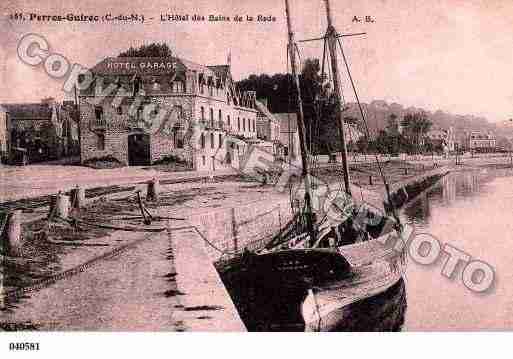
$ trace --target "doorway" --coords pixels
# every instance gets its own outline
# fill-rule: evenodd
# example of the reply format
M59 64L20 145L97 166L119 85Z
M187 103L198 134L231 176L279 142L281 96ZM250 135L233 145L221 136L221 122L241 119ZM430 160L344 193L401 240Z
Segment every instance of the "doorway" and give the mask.
M150 136L147 134L137 133L139 134L132 134L128 136L128 162L129 166L142 166L151 164L150 151Z

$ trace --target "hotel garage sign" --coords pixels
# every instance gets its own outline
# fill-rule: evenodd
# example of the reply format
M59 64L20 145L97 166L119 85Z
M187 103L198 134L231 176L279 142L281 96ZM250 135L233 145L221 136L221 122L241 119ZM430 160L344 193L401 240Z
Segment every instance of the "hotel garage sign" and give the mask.
M128 61L119 61L114 62L108 62L105 67L110 70L124 70L128 71L132 70L137 71L153 71L172 72L174 69L175 63L170 61L142 61L138 62Z

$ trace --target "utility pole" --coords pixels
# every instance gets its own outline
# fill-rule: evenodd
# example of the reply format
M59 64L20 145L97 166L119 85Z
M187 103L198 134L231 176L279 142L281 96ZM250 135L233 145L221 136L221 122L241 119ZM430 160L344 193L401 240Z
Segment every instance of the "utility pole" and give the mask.
M289 0L285 0L287 25L288 31L288 48L291 64L292 75L296 86L298 107L297 114L297 118L298 132L300 144L302 167L302 176L304 180L305 188L305 200L306 214L307 228L310 235L310 243L314 243L316 239L316 235L314 227L314 221L311 200L311 183L309 167L309 154L306 145L306 138L303 109L301 95L299 78L296 67L296 59L294 33L292 27L290 15Z
M341 142L343 176L345 188L345 192L350 196L351 195L347 154L347 150L344 131L344 121L342 111L342 99L340 87L340 81L338 67L338 61L336 49L337 41L337 33L332 23L332 19L329 0L325 0L328 27L326 35L331 61L332 77L333 81L335 98L337 103L339 122L339 134Z

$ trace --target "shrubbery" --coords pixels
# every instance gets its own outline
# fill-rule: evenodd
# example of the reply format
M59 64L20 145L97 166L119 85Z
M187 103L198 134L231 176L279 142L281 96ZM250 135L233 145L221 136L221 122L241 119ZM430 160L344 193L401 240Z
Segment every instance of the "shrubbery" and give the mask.
M108 156L97 157L91 158L83 162L83 165L89 167L97 169L107 169L123 167L125 166L125 163L124 163L120 161L116 158L111 155L106 155Z

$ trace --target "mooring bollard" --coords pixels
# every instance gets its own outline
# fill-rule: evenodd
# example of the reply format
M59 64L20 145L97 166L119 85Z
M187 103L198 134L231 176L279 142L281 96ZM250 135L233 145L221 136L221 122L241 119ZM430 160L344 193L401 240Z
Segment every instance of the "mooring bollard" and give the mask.
M160 185L158 180L154 178L148 183L147 194L146 199L149 201L154 201L158 200L160 189Z
M58 217L63 219L67 219L69 215L70 205L70 197L63 194L59 191L57 195L51 197L50 205L49 209L48 220L54 217Z
M57 196L57 205L56 210L58 217L65 219L67 219L69 215L70 205L70 197L59 192Z
M4 247L4 251L7 255L12 256L18 256L21 252L22 241L21 228L21 218L22 210L15 210L9 213L5 213L2 222L4 225L3 233L0 234L3 239Z
M72 208L77 209L78 209L82 208L85 204L85 189L77 186L77 187L71 190Z

